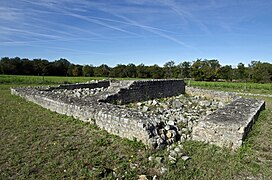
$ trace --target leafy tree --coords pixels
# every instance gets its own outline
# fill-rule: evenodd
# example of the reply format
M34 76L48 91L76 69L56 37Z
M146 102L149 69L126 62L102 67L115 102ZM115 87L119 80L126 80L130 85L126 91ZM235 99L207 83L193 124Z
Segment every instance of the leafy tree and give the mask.
M164 73L163 68L162 68L156 64L152 66L149 66L149 71L151 75L151 78L156 79L160 79L164 77Z
M69 76L73 76L73 70L75 67L75 65L74 64L70 64L67 71L68 75Z
M183 78L189 78L190 76L191 67L191 63L187 61L185 61L181 63L178 65L179 70L180 68L180 73L178 77Z
M168 78L173 78L174 76L175 62L173 61L168 61L170 62L166 62L163 67L164 67L164 73L165 71L164 75L166 75L163 77Z
M80 65L75 65L73 69L72 70L72 75L75 76L82 76L82 66Z
M4 74L3 68L2 65L2 61L0 59L0 74Z
M141 64L137 66L137 77L140 78L149 78L150 77L150 73L148 69L144 64Z
M54 75L61 76L67 76L68 74L68 69L70 65L70 62L68 60L61 58L61 59L54 61L52 64L53 71Z
M208 62L212 70L212 75L211 80L216 79L220 78L219 77L219 73L221 65L220 64L218 60L216 59L211 59L213 60L208 60Z
M120 64L119 64L113 68L110 73L110 77L119 77L123 78L128 76L127 69L126 65Z
M46 68L49 64L48 60L34 59L33 60L33 72L34 70L33 74L36 75L45 75L49 73L45 71L48 69Z
M84 65L86 66L83 66L82 70L83 76L85 76L89 77L93 76L94 72L93 70L93 66L88 65Z
M126 67L127 77L136 78L137 74L137 67L132 63L128 64Z
M246 68L244 64L242 63L240 63L237 65L238 79L243 80L247 79L246 78Z
M194 77L196 81L197 80L202 80L200 81L206 80L211 81L215 79L218 79L219 75L220 67L219 61L217 60L206 60L197 59L193 64L191 70L192 68L192 77Z
M231 82L233 78L233 70L231 65L224 65L226 66L222 66L220 70L220 78L224 79L228 81L230 80Z
M193 64L191 70L192 68L192 76L195 80L199 81L203 81L205 78L204 74L203 69L205 63L201 59L197 59Z
M34 75L34 70L33 63L34 65L33 61L31 61L28 59L22 59L21 61L22 65L22 69L20 73L20 74L29 75Z
M97 77L109 77L109 76L111 69L110 67L105 64L103 64L95 68L94 69L94 76Z
M18 75L23 73L21 73L22 67L21 59L18 57L13 58L3 57L5 58L1 58L1 62L2 72L5 74L11 74Z
M192 63L185 61L176 66L174 61L166 62L163 67L156 65L150 66L146 66L143 64L136 66L131 63L127 65L119 64L112 68L111 68L105 64L95 67L88 65L83 66L72 64L67 60L62 58L51 62L47 60L37 59L30 60L26 58L22 59L18 57L11 58L7 57L2 57L0 60L0 74L29 75L50 75L67 76L65 75L74 76L83 76L116 77L124 77L155 78L179 78L192 77L196 80L206 80L210 81L222 78L227 80L238 79L242 80L247 79L256 82L272 82L272 64L258 61L252 61L247 68L242 62L238 64L237 68L233 68L229 65L221 67L218 60L214 59L210 60L204 59L198 59Z
M265 83L270 82L271 84L272 80L272 64L268 63L264 62L266 63L262 63L259 61L253 61L252 64L252 76L253 82L258 82Z
M1 67L1 73L4 74L11 74L9 71L9 65L10 61L9 57L5 57L1 58L1 65L0 63Z

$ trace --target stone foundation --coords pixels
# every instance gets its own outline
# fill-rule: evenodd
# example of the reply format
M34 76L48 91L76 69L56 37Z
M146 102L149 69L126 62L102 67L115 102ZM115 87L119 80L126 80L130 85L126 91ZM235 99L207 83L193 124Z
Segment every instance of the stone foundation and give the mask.
M257 119L260 112L262 110L265 108L265 102L260 100L253 99L239 98L224 107L218 109L218 110L202 119L198 122L196 126L193 127L192 136L192 140L203 141L223 147L227 147L232 149L236 149L241 146L243 141L249 132L252 126Z
M185 90L184 80L141 80L139 81L99 81L88 83L63 85L52 87L31 87L11 88L11 94L18 95L43 107L59 113L74 117L80 120L96 124L99 127L111 133L131 140L135 139L142 142L152 148L161 148L176 141L186 138L195 140L209 142L221 146L226 146L236 150L240 146L260 112L264 107L264 102L260 100L239 98L235 94L223 92L197 89L195 88L186 88L186 93L194 97L189 103L195 103L199 100L199 96L213 100L211 102L202 100L197 108L202 107L209 108L213 110L213 106L220 107L219 109L208 113L201 113L206 116L196 120L197 115L187 116L190 110L183 111L183 106L181 101L177 99L171 100L171 106L177 109L164 109L167 105L155 100L150 101L150 105L161 108L158 110L159 114L147 112L149 107L140 105L143 111L131 108L121 105L123 104L173 96L184 94ZM190 128L177 126L179 121ZM193 109L193 114L200 111L197 109ZM219 100L223 102L216 102ZM174 115L172 118L171 113Z
M166 124L164 122L161 118L142 113L135 110L112 104L110 103L124 104L122 103L133 102L138 99L145 100L151 98L173 96L184 93L184 81L180 80L154 80L150 81L117 81L111 82L107 81L103 81L85 84L63 85L55 87L44 88L44 87L33 88L29 87L17 88L11 88L11 93L22 97L43 107L59 113L74 117L81 120L96 124L99 127L111 133L131 140L136 139L142 142L152 148L159 148L177 140L177 134L178 128L174 125L165 129ZM64 96L65 92L57 93L61 90L65 91L79 88L87 88L90 90L96 88L105 88L105 90L81 99L80 92L78 96ZM160 138L163 132L165 138ZM141 88L145 90L144 94ZM157 93L154 93L156 89Z

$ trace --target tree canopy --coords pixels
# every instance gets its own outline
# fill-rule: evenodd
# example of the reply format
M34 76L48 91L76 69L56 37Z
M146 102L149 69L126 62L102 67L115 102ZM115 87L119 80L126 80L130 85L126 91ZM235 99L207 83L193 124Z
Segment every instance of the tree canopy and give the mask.
M54 61L50 61L43 59L36 59L30 60L26 58L22 59L18 57L11 58L7 57L2 57L0 61L0 74L17 75L39 75L62 76L110 77L127 78L153 78L157 79L166 78L191 78L202 81L212 81L223 80L230 81L234 80L243 81L248 81L264 83L272 83L272 64L267 62L253 61L247 67L242 63L238 63L236 69L230 65L226 65L222 66L217 59L198 59L192 62L187 61L183 61L176 65L174 61L166 62L162 67L156 64L149 66L142 64L136 65L132 63L126 64L118 64L114 67L110 67L106 64L102 64L99 66L94 66L90 64L82 65L70 63L67 59L60 58L60 59Z

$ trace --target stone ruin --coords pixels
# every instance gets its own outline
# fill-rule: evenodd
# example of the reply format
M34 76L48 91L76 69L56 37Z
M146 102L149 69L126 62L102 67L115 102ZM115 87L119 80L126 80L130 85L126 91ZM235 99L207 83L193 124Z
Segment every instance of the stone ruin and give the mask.
M253 99L237 97L235 93L230 93L186 87L186 92L184 80L139 80L131 81L103 80L101 81L92 81L87 83L73 84L66 84L57 86L41 87L25 87L11 88L11 93L20 96L45 108L49 109L58 113L68 115L83 121L92 123L112 134L132 140L136 139L153 149L159 149L178 141L192 140L203 141L223 147L227 147L235 150L241 146L251 127L257 119L260 111L265 107L264 101Z

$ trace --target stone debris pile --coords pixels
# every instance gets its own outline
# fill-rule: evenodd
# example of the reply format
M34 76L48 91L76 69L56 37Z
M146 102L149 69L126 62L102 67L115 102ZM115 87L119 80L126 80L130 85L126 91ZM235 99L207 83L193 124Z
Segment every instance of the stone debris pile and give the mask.
M225 106L226 102L221 101L217 100L209 99L199 96L188 96L183 94L178 96L160 99L151 100L135 103L131 103L123 106L126 107L136 109L144 113L150 114L152 116L157 116L166 124L163 129L158 129L157 132L163 140L167 137L169 138L173 135L179 139L175 139L183 142L188 139L191 139L191 134L193 127L199 120L199 119L204 117L212 113L218 109ZM177 126L179 130L173 128Z
M65 89L60 89L52 90L52 93L59 94L69 97L85 98L96 95L107 90L109 88L100 87L102 88L93 88L95 89L87 88L82 88L69 90Z

